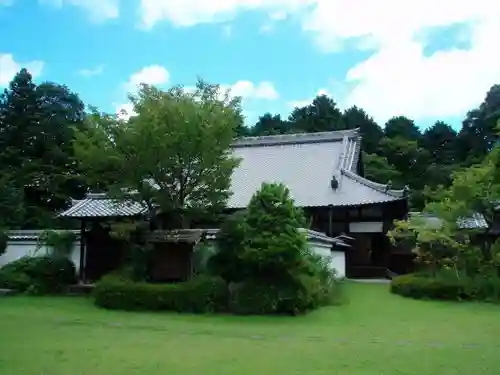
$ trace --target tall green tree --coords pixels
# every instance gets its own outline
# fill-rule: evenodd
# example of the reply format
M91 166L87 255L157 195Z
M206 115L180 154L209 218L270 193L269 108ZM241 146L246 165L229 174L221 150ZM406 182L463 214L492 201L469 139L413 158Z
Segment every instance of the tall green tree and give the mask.
M251 135L256 136L283 134L287 133L289 129L287 122L283 120L279 114L273 115L270 113L265 113L264 115L259 117L258 121L256 123L251 129Z
M166 215L171 217L173 225L184 228L189 227L191 220L220 211L225 205L230 194L229 190L232 171L240 162L233 157L230 147L237 127L242 118L239 98L230 99L227 93L222 100L219 86L208 84L199 80L195 92L187 92L181 87L173 87L165 92L152 86L143 85L137 94L130 97L137 115L125 123L110 116L101 116L96 112L90 121L91 131L78 134L75 146L78 157L93 180L99 179L103 169L108 172L107 178L112 182L110 193L123 197L123 189L134 190L138 193L128 198L147 203L150 208L157 207ZM114 169L114 176L108 173Z
M326 95L318 95L309 105L302 107L298 107L293 110L289 116L288 121L292 132L318 132L344 129L345 127L342 120L342 114L334 100Z
M44 83L38 86L34 83L30 74L26 69L22 69L14 78L0 99L0 146L4 151L0 156L0 170L7 174L17 190L21 188L24 217L17 225L33 228L50 226L54 224L54 213L67 206L70 197L77 198L82 195L85 189L77 170L77 162L74 157L72 144L74 135L74 129L83 127L84 106L76 94L71 92L67 87L52 83Z
M3 151L0 154L0 168L5 171L10 170L15 166L17 171L16 178L22 181L23 185L30 182L30 176L26 174L27 170L32 170L38 168L38 161L35 154L36 128L41 119L39 111L39 99L36 93L36 86L33 81L31 75L26 69L22 69L12 80L0 99L0 147Z
M454 173L452 183L448 188L442 190L436 200L426 205L424 211L435 215L441 220L435 225L419 218L408 221L395 222L395 229L389 234L392 239L410 239L415 241L415 251L420 262L434 272L444 268L454 268L458 278L464 273L470 276L480 275L487 276L488 272L493 272L498 278L498 266L500 262L500 254L491 253L497 251L496 246L489 248L475 246L471 241L476 232L469 229L465 230L460 227L460 221L480 212L490 224L494 218L495 208L500 197L500 146L495 147L482 162Z
M414 121L404 116L396 116L388 120L385 125L384 132L385 136L391 138L401 138L412 141L420 141L421 135L419 128L415 125Z
M14 176L9 174L7 171L2 171L0 177L0 232L5 229L16 228L20 226L23 221L25 212L24 213L23 194L23 187L18 184Z
M456 146L457 132L449 125L441 121L438 121L429 128L425 130L422 136L422 145L432 156L433 162L440 165L451 165L456 163Z
M379 144L384 135L384 133L380 126L376 123L374 119L367 114L363 109L356 106L354 106L345 110L342 115L342 122L346 129L350 129L359 128L363 139L363 144L362 146L364 151L369 154L374 154L379 152Z
M394 166L397 171L401 174L401 180L406 184L410 186L412 194L412 206L416 209L421 209L424 203L424 198L422 194L424 187L427 182L426 170L431 159L429 152L423 148L415 141L411 141L399 136L394 138L384 138L381 142L381 149L389 164Z
M9 227L23 227L26 221L30 222L36 218L24 215L32 208L25 203L25 188L37 185L39 181L35 177L42 168L42 164L38 156L37 142L38 124L43 121L40 111L40 104L35 85L30 74L26 69L22 69L12 80L0 99L0 150L0 171L4 184L3 188L4 192L2 216L8 217Z
M479 107L468 112L462 124L462 128L458 135L457 143L458 159L466 166L480 162L492 149L495 143L499 138L496 128L497 123L500 118L500 85L493 85L487 93L485 98Z
M375 182L385 184L391 181L393 188L403 188L405 184L404 179L401 172L393 165L391 165L385 157L375 154L369 154L364 152L362 158L364 165L364 177Z
M36 142L36 149L37 157L41 166L34 178L37 183L26 186L26 203L30 206L38 207L43 212L47 212L51 215L67 207L70 198L80 199L87 191L87 185L74 154L73 144L75 131L85 131L85 106L76 93L73 92L66 86L51 82L44 82L36 87L36 92L39 104L40 122L37 127Z

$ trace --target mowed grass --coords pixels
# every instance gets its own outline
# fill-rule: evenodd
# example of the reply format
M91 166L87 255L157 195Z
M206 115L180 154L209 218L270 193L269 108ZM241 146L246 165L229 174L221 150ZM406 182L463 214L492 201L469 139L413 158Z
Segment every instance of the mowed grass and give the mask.
M343 306L322 309L303 317L255 317L209 316L117 312L98 309L88 299L76 297L55 298L49 297L0 297L0 375L120 375L137 374L214 375L347 374L351 375L396 374L440 375L461 374L500 374L500 308L496 305L413 301L389 294L387 285L347 284L346 291L349 301Z

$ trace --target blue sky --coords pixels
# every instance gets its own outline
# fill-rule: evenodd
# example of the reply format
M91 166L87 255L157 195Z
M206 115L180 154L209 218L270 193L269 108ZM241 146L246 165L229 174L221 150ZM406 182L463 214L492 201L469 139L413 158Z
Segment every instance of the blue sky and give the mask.
M65 84L78 93L85 102L106 111L114 111L126 102L126 92L139 82L168 86L177 83L192 85L198 75L211 82L233 87L233 93L243 95L245 113L251 122L266 111L287 114L296 104L305 104L319 92L329 93L343 109L355 103L364 108L382 124L392 115L406 115L415 119L419 126L426 127L437 119L443 119L457 126L466 111L480 103L489 87L500 82L500 54L490 51L500 30L500 6L492 7L490 1L443 0L439 7L427 0L407 0L402 7L390 0L379 0L376 5L368 0L213 0L206 2L185 0L0 0L0 23L2 30L0 41L0 85L4 85L21 66L28 67L38 80L50 80ZM381 9L392 9L392 14L382 13Z

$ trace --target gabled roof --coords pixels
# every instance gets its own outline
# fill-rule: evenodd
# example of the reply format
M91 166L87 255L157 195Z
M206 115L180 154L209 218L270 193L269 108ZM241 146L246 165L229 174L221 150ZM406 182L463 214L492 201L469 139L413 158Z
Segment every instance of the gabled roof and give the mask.
M356 174L360 156L361 140L358 129L336 131L239 138L233 144L233 154L241 159L241 165L233 172L230 189L233 193L228 202L228 208L240 209L247 206L252 196L264 182L284 183L289 189L292 197L297 205L303 207L334 206L349 206L388 202L407 198L407 190L393 190L387 185L375 183ZM69 217L128 216L144 213L145 208L137 203L121 204L104 196L87 197L60 215ZM338 184L332 188L332 179Z
M360 153L361 138L357 129L339 131L242 138L233 144L234 154L242 159L240 166L233 173L231 188L233 193L227 205L231 208L241 208L246 207L251 197L261 186L262 182L282 182L288 187L297 205L303 207L326 206L344 206L387 202L404 198L404 190L391 190L385 185L378 184L363 178L356 174ZM332 177L338 181L338 187L332 190L331 183Z
M115 199L111 199L100 193L98 194L88 194L85 199L79 200L73 200L72 206L68 209L60 214L59 216L76 218L105 217L120 217L135 216L147 213L147 207L136 202L132 201L119 201Z
M40 237L46 230L11 230L6 232L8 236L9 241L37 241ZM72 233L76 235L80 234L80 230L56 230L56 232L65 233Z
M475 213L469 217L460 218L457 220L457 224L460 229L488 229L489 226L483 214ZM441 219L435 215L427 213L417 212L410 212L409 215L410 218L415 217L423 219L428 225L438 228L442 225L441 223Z

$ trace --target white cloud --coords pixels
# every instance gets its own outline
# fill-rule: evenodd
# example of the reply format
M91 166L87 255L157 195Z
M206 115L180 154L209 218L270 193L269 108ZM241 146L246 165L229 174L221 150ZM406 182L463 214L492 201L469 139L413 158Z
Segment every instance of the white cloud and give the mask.
M278 99L279 95L276 89L272 83L268 81L263 81L256 83L246 80L240 80L233 84L219 84L219 99L222 101L229 90L229 98L238 96L243 99L274 100ZM194 93L196 90L196 86L184 86L185 92Z
M225 91L229 88L231 96L239 96L245 99L253 99L272 100L276 100L279 96L272 82L267 81L263 81L258 83L254 83L250 81L246 80L240 80L235 83L231 85L221 85L221 89Z
M166 0L141 0L140 8L142 23L145 28L151 28L157 23L163 20L168 20L177 26L190 26L202 23L206 23L219 22L233 18L238 11L255 10L263 10L268 12L273 15L283 14L303 8L307 5L315 2L317 0L213 0L209 1L189 0L180 0L176 1Z
M247 99L270 100L275 100L280 96L272 83L268 81L263 81L256 83L246 80L240 80L233 84L224 84L220 85L221 101L226 93L229 89L231 97L240 96L243 100ZM132 76L126 86L130 87L141 82L152 84L160 84L158 83L152 83L153 79L146 68ZM136 114L131 103L122 103L120 104L114 103L116 113L120 119L127 119ZM185 86L184 91L194 93L196 89L194 86ZM167 80L161 83L166 83Z
M26 68L31 74L35 78L39 76L42 72L44 66L44 62L36 60L28 62L16 62L12 54L0 54L0 87L7 86L12 79L22 68Z
M164 67L160 65L155 64L155 65L146 66L137 72L131 75L129 79L125 85L126 90L132 91L136 90L139 85L142 84L154 85L157 86L166 84L170 78L170 74L168 70Z
M99 75L103 73L105 68L105 66L103 65L99 65L99 66L92 68L85 68L78 71L78 74L83 76L86 77L91 77Z
M316 94L312 97L305 99L293 101L288 102L288 106L292 108L299 107L303 107L307 106L312 103L312 102L316 96L323 95L332 96L332 95L327 89L321 88L323 89L318 90Z
M77 7L87 12L92 20L98 22L104 21L110 19L115 19L119 17L120 13L120 0L39 0L40 3L57 7L61 7L65 5L69 5Z
M159 86L166 84L170 78L170 74L166 68L157 64L147 66L131 75L128 80L123 86L124 90L129 93L133 93L137 91L139 84L145 84ZM131 103L127 102L128 103L115 103L115 112L121 120L126 120L136 114Z
M133 104L132 103L128 103L118 104L115 103L115 112L119 119L122 120L126 121L131 117L136 116L137 114L134 110Z
M416 118L454 116L459 116L482 100L485 93L492 84L500 82L500 53L495 50L500 29L500 2L488 0L442 0L438 2L429 0L407 0L403 1L385 0L374 1L370 0L213 0L207 3L196 0L141 0L141 14L143 25L149 29L162 20L168 20L178 26L192 26L200 23L219 22L234 18L238 12L251 10L265 12L272 21L287 15L293 15L300 20L303 30L311 36L318 47L324 52L339 52L346 48L371 50L375 53L366 60L352 67L345 76L345 83L349 92L341 103L345 106L356 104L365 108L379 121L385 121L390 115L403 114ZM467 24L471 48L467 50L452 49L425 56L423 50L427 42L425 35L429 29L450 26L458 24ZM269 31L269 24L264 24L261 31Z

